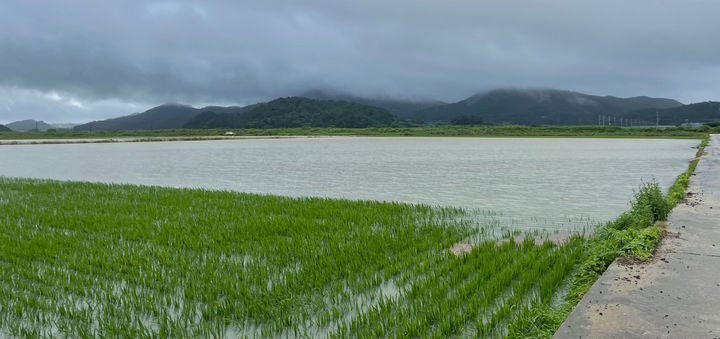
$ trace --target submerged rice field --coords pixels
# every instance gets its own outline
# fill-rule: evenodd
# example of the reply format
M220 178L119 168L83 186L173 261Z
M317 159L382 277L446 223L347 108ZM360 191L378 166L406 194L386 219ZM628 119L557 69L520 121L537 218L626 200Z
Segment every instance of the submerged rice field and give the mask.
M172 142L47 145L21 145L0 147L0 176L211 189L299 197L317 197L360 200L392 201L480 210L479 218L517 229L543 229L548 231L578 229L613 219L628 208L627 204L640 182L655 180L664 188L668 188L693 157L698 140L543 138L415 138L336 137L318 138Z
M295 198L209 190L4 178L0 179L0 336L35 337L369 337L502 337L524 309L549 302L574 268L582 249L583 238L574 237L560 245L532 240L497 242L511 235L492 225L481 225L461 209L394 203L318 198ZM476 245L458 257L447 249L469 237Z

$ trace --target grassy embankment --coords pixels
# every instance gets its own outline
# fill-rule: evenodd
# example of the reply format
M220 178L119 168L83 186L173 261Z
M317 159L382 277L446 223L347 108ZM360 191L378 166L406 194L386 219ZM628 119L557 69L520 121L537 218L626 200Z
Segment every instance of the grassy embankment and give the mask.
M191 140L195 138L219 138L229 131L233 132L236 136L426 136L509 137L607 137L620 138L624 137L633 138L641 137L662 138L704 138L711 130L707 128L629 128L604 126L564 126L534 127L514 125L508 126L448 126L395 128L389 127L367 128L300 128L278 129L188 129L166 130L132 131L105 131L83 132L66 131L48 132L0 132L0 140L57 139L83 139L136 138L145 141L151 141L164 138L179 138ZM720 133L720 127L715 131Z
M560 303L556 305L531 305L522 310L516 321L509 326L509 332L512 337L534 338L550 338L586 293L614 260L619 257L630 260L647 260L652 256L665 231L660 221L664 221L675 206L684 200L689 181L709 140L707 135L699 146L695 158L690 162L687 170L679 175L664 197L656 182L643 184L636 193L630 210L622 214L618 219L596 229L595 233L588 240L584 246L584 256L571 281L569 290Z
M509 242L497 246L489 230L479 231L469 223L463 210L391 203L310 198L293 198L204 190L4 178L0 179L0 336L39 337L215 337L220 336L401 337L501 336L526 305L547 305L559 284L567 278L581 256L583 239L577 237L563 245ZM461 258L443 250L472 234L487 239Z

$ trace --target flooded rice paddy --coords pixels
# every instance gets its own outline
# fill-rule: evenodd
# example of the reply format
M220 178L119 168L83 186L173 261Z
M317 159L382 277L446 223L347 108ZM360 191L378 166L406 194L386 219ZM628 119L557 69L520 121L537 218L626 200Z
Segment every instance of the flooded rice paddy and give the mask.
M553 236L538 242L530 231L510 240L507 228L565 230L618 216L625 208L640 181L654 178L665 188L687 167L696 140L385 138L317 138L303 139L104 144L0 146L0 314L0 337L216 337L220 338L313 337L504 337L519 327L533 307L550 305L583 256L584 240L578 236L555 242ZM2 176L208 188L213 190L179 190L163 188L6 178ZM409 202L419 205L245 194L216 190ZM433 208L425 205L465 207Z
M0 176L41 178L181 187L190 187L292 196L308 196L401 202L460 207L471 210L479 220L517 228L567 229L581 227L614 218L626 209L635 188L643 181L656 179L665 190L686 167L693 154L698 140L533 138L427 138L330 137L316 138L173 142L37 145L0 146Z

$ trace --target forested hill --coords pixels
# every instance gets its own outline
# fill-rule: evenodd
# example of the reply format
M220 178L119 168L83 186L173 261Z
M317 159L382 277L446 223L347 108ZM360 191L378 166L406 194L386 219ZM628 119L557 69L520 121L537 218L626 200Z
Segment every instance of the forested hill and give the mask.
M174 104L167 104L152 108L144 112L116 118L99 121L95 121L76 126L72 129L79 131L120 130L140 130L171 129L182 128L183 125L202 112L210 110L223 113L228 113L242 111L244 107L227 107L211 106L199 109L190 106Z
M0 132L7 132L12 130L10 129L5 126L0 124Z
M421 100L413 100L393 98L378 98L360 97L340 92L317 90L311 90L299 96L319 100L329 100L353 102L376 107L384 108L402 119L408 118L413 112L429 108L448 104L442 101L429 99Z
M429 100L421 102L397 100L366 99L353 97L349 100L326 100L303 97L289 97L242 107L233 106L229 107L211 106L201 108L172 104L159 106L143 112L117 118L87 123L73 128L79 131L104 130L143 130L189 128L278 128L310 126L315 127L355 127L388 126L401 123L404 119L431 122L450 123L460 117L473 118L491 124L557 125L597 125L599 115L629 118L655 122L655 111L660 111L661 124L678 124L686 121L701 122L720 120L720 102L707 102L684 106L679 102L671 99L643 97L620 98L609 96L596 96L570 91L543 89L533 90L499 89L472 96L457 103L432 106L441 102ZM339 95L314 92L316 97L330 97ZM364 103L371 102L391 108L397 113L385 108ZM425 107L415 111L407 111L413 108Z
M255 105L249 111L226 114L210 111L205 111L188 122L182 127L189 128L288 128L308 126L313 127L330 127L359 128L375 126L388 126L399 120L391 113L385 109L362 104L344 101L324 100L319 100L300 97L278 98L272 101Z
M660 125L678 125L687 122L703 122L720 121L720 102L708 101L666 109L646 109L633 111L623 115L623 117L637 120L646 121L654 124L659 120Z
M474 115L481 117L485 122L498 124L505 123L533 125L581 125L596 124L598 120L598 115L618 115L645 108L660 109L678 107L681 103L671 99L643 97L621 98L610 96L597 96L569 91L545 89L500 89L475 95L456 103L424 109L409 114L406 118L433 121L447 122L459 116Z

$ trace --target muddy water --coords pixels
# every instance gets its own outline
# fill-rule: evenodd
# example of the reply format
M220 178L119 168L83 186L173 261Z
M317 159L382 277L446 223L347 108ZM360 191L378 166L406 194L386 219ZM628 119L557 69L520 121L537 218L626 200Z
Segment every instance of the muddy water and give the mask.
M220 189L294 196L306 196L397 201L477 209L480 220L498 220L505 226L562 229L614 218L626 208L635 188L642 182L654 178L666 189L687 166L698 140L528 138L369 138L341 137L328 138L93 144L27 145L0 146L0 176L28 177Z

